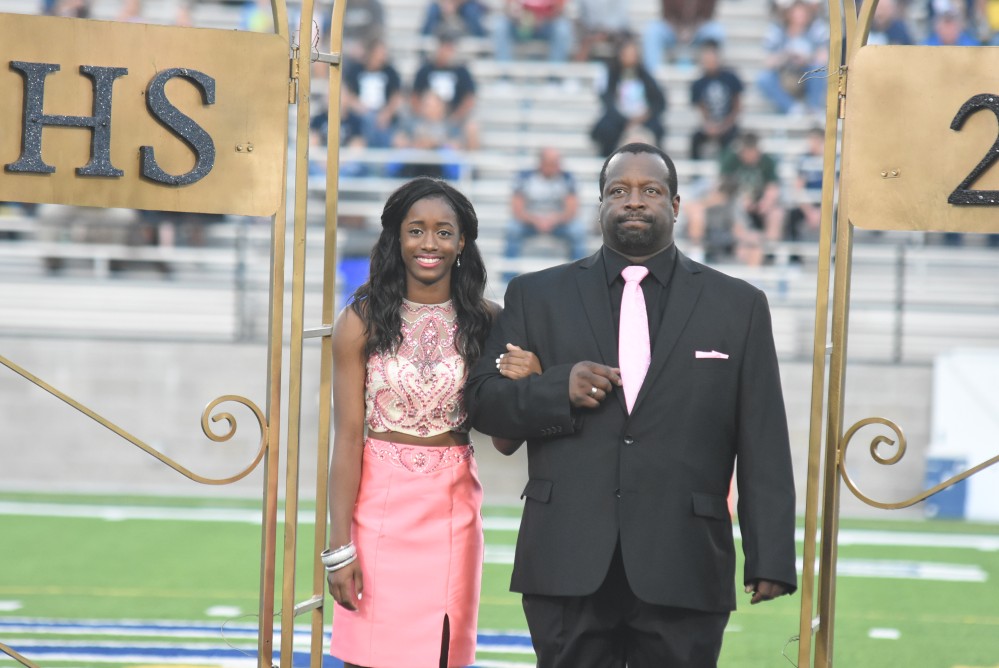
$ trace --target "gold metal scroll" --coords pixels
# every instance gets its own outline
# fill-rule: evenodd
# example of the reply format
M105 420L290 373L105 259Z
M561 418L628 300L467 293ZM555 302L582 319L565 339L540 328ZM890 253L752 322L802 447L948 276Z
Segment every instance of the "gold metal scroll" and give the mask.
M224 485L236 482L244 478L255 469L264 455L268 436L265 416L259 407L247 398L235 395L225 395L210 402L204 410L201 419L202 430L207 437L215 442L226 442L234 436L237 430L237 421L231 413L212 414L216 407L225 402L239 403L249 409L255 416L260 432L258 451L251 463L238 472L225 478L210 478L197 474L178 463L110 421L1 355L0 363L116 434L141 449L169 467L196 482L211 485ZM214 422L225 421L228 425L228 431L223 434L215 433L208 421Z
M58 164L57 179L29 178L29 186L7 174L0 174L0 199L106 207L118 206L199 212L274 215L272 230L266 404L263 410L244 396L224 395L209 403L201 417L202 430L213 442L227 442L237 433L237 420L230 412L215 412L227 401L242 405L253 413L260 431L259 448L251 464L226 478L208 478L183 467L133 435L2 356L0 363L188 478L205 484L224 485L244 478L263 461L262 523L257 666L267 668L272 666L282 370L286 215L287 129L289 41L286 0L271 0L274 35L0 14L0 49L5 57L18 48L16 58L59 63L63 72L79 80L78 64L107 65L117 57L137 81L165 67L202 67L215 77L234 79L222 82L229 97L219 94L216 120L196 117L217 142L218 158L213 176L184 189L147 191L145 183L75 180L73 168L85 164L87 131L68 132L65 145L44 138L44 157ZM114 96L116 108L130 113L113 111L112 159L126 170L135 142L156 143L165 133L137 103L143 91L123 86ZM157 159L177 172L190 157L174 138L166 134L167 144L156 144ZM0 95L0 125L6 128L21 126L16 104L21 95ZM52 101L57 102L66 94L74 104L91 97L53 80ZM0 652L31 668L36 665L3 643ZM67 108L51 109L46 98L46 114L87 115L86 109ZM0 161L12 162L11 152L10 133L0 143ZM0 87L10 85L7 68L0 68ZM181 107L187 93L169 93ZM82 63L80 58L101 55L99 63ZM4 197L12 186L18 192ZM163 62L177 57L185 62Z
M994 147L999 106L980 109L990 113L972 114L959 132L950 127L956 112L974 96L999 91L999 50L986 48L902 47L866 47L877 0L864 1L859 13L855 0L829 1L830 34L822 211L813 357L813 373L798 658L798 667L831 668L833 659L841 479L864 504L891 510L913 505L999 462L998 455L900 503L875 500L861 491L846 470L846 450L860 429L874 424L889 428L895 437L876 436L870 444L871 457L880 465L893 465L904 457L907 445L901 427L883 417L861 419L844 433L844 406L854 225L874 229L972 232L999 231L999 221L992 207L951 204L948 196ZM999 166L980 170L969 188L999 191ZM842 128L843 170L836 181L837 136ZM815 558L820 514L822 527L817 592ZM832 325L829 329L830 285L832 289ZM881 448L896 448L893 454L883 456ZM839 218L833 226L833 210Z
M894 502L878 501L863 493L849 475L847 468L847 450L851 441L860 429L873 424L879 424L889 428L895 435L895 440L883 435L876 436L870 443L869 452L872 459L878 464L889 466L896 464L903 459L907 451L907 443L900 427L892 421L877 416L858 421L848 430L842 441L840 449L840 470L844 483L858 499L873 507L889 510L906 508L921 502L933 495L950 487L999 462L999 454L906 500ZM895 453L889 457L882 456L879 450L880 446L895 447Z

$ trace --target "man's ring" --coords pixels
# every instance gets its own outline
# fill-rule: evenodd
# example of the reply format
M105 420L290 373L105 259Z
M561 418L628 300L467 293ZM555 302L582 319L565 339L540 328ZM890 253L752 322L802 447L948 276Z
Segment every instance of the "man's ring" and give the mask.
M596 397L598 390L597 386L592 386L590 391L589 393L591 397Z

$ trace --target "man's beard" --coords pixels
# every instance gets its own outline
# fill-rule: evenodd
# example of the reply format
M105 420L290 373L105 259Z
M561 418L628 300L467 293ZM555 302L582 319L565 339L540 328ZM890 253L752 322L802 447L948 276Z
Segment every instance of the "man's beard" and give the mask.
M648 219L641 218L648 225L637 229L626 229L621 225L631 219L627 218L622 218L615 222L614 236L618 244L618 251L630 255L641 255L655 250L656 230Z

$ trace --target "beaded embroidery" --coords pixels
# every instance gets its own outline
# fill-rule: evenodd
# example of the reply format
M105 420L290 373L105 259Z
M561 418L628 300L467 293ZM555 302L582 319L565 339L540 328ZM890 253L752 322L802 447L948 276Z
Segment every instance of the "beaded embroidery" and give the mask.
M380 441L368 439L364 445L378 460L415 473L427 474L462 463L472 458L474 454L472 445L458 446L426 447L402 445L385 441Z
M451 301L435 305L418 304L404 299L402 307L402 341L396 353L372 354L367 362L365 390L366 422L371 433L393 431L424 438L452 431L466 431L467 414L464 407L463 390L466 374L464 360L456 349L457 315Z

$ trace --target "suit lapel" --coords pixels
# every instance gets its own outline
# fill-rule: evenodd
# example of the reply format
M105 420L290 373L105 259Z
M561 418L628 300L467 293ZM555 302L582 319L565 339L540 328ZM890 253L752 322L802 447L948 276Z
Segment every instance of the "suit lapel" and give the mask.
M603 262L601 252L599 251L577 265L580 269L577 283L582 303L601 356L599 362L613 367L617 367L617 344Z
M702 285L699 266L677 250L677 262L669 290L666 305L661 319L650 365L632 411L633 416L663 368L687 323L698 300Z

